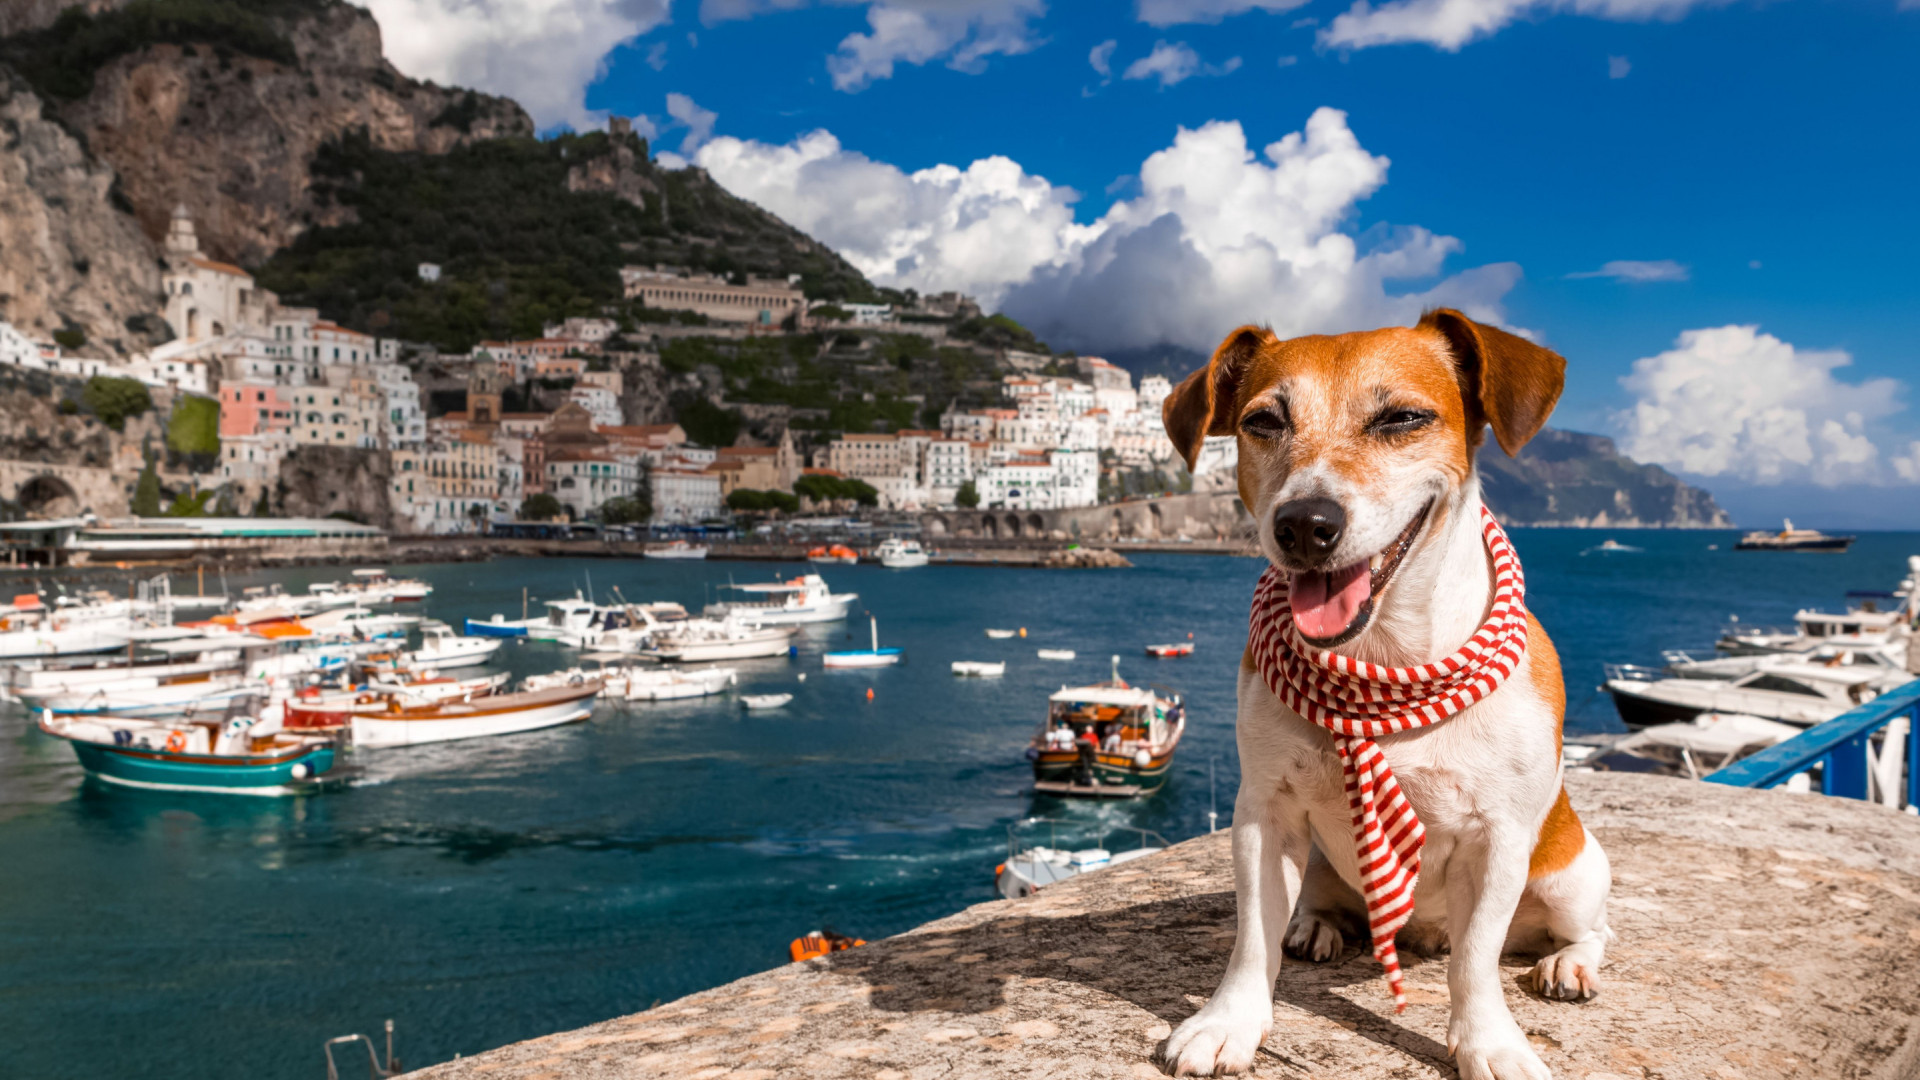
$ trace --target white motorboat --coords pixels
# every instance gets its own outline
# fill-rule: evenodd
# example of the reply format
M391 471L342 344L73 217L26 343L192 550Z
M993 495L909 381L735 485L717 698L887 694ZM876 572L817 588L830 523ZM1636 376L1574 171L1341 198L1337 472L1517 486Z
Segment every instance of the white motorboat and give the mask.
M363 607L356 607L330 609L302 619L302 624L313 633L324 638L364 641L404 631L422 622L418 616L375 613Z
M1041 649L1036 651L1039 659L1054 661L1070 661L1075 659L1077 654L1074 650L1056 649Z
M649 645L637 651L640 655L667 662L702 662L785 656L793 649L791 640L796 631L791 626L765 625L730 615L720 619L695 619L653 632Z
M768 710L782 707L791 702L794 696L790 693L777 693L761 695L742 695L740 699L743 707L749 710Z
M808 573L784 582L727 586L749 595L769 598L764 600L741 601L710 605L704 613L710 617L734 615L757 624L769 626L795 625L835 621L846 618L851 604L857 599L857 593L835 594L818 574Z
M915 568L927 566L930 560L929 555L917 540L894 538L888 538L876 548L875 555L883 567L891 568Z
M988 628L984 631L987 637L998 640L1005 639L1010 639L1016 636L1017 630L1009 629Z
M268 683L234 675L189 682L179 682L143 688L105 686L50 696L39 702L42 708L56 715L89 715L108 714L130 717L149 717L199 713L214 709L224 709L229 703L241 698L268 696L272 688Z
M601 691L601 684L594 680L583 685L408 707L395 701L380 715L353 714L350 723L352 741L356 747L374 748L407 746L523 732L581 721L590 717L592 699Z
M597 679L604 684L603 696L615 700L640 701L663 701L702 697L720 693L737 682L736 669L725 667L691 668L641 666L631 663L628 654L614 652L589 653L581 659L600 665L593 669L578 667L529 677L521 682L524 690L534 690L569 685L578 686Z
M1828 669L1844 668L1874 677L1882 677L1899 682L1911 677L1905 670L1905 643L1899 642L1879 646L1852 648L1830 645L1821 645L1806 653L1753 653L1698 660L1681 651L1670 651L1663 656L1667 662L1660 672L1671 677L1731 680L1758 670L1807 665ZM1629 667L1609 667L1609 673L1636 670Z
M1729 628L1716 643L1718 651L1731 656L1782 653L1804 653L1828 645L1859 648L1904 648L1907 632L1905 611L1854 610L1839 614L1804 609L1795 613L1796 629L1789 631L1734 626Z
M124 623L114 630L102 625L84 625L73 628L55 628L60 624L52 623L32 628L0 632L0 661L29 658L79 655L124 649L128 644L131 627Z
M1583 771L1617 771L1656 772L1695 779L1802 733L1802 727L1742 714L1707 712L1686 721L1654 725L1625 736L1577 737L1563 744L1563 757L1568 767Z
M1626 726L1636 730L1664 723L1688 721L1705 712L1737 713L1808 727L1831 719L1907 679L1895 681L1855 670L1793 665L1764 668L1731 680L1668 677L1649 679L1636 672L1618 670L1604 685Z
M1047 818L1030 818L1008 826L1008 856L996 870L995 891L1007 899L1018 899L1029 896L1052 884L1128 862L1166 849L1170 844L1160 834L1140 828L1117 826L1112 828L1138 834L1138 847L1118 853L1107 850L1105 830L1092 848L1070 850L1058 846L1058 831L1063 824L1072 830L1076 823ZM1015 831L1039 825L1049 826L1049 844L1018 849Z
M407 666L459 667L481 664L501 648L502 639L477 636L462 636L455 634L447 624L433 619L420 624L422 639L420 647L404 654L401 662Z
M998 677L1004 675L1006 662L954 661L951 665L951 670L954 675L968 677Z
M574 648L588 648L603 651L636 651L646 646L655 632L686 621L690 617L683 606L673 601L598 607L591 615L585 627L566 631L555 638L560 644Z
M710 552L710 546L693 544L685 540L675 540L667 543L645 545L643 549L644 557L650 559L685 560L705 560Z

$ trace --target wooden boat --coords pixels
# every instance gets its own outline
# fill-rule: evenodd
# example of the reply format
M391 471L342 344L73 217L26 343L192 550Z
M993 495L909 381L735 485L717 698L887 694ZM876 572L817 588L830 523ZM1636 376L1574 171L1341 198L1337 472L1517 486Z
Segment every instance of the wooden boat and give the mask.
M521 689L530 691L563 686L579 686L593 680L603 682L602 696L615 700L640 701L666 701L708 696L720 693L737 682L736 670L727 666L691 669L636 665L628 653L598 652L583 655L583 661L598 664L597 668L576 667L525 678Z
M1026 752L1034 768L1036 793L1081 797L1137 797L1153 793L1162 786L1185 727L1184 706L1177 694L1164 696L1151 689L1131 686L1119 677L1117 658L1113 680L1088 686L1063 688L1050 696L1047 718Z
M1159 658L1170 658L1190 656L1194 650L1194 643L1190 640L1185 642L1166 644L1150 644L1145 647L1146 655Z
M808 561L821 564L839 564L852 565L859 561L859 554L853 549L841 544L835 544L828 547L815 547L807 553Z
M782 707L791 702L793 698L792 693L778 693L762 695L742 695L740 699L744 708L751 710L768 710Z
M957 676L976 677L1001 677L1005 671L1005 662L955 661L951 665L952 673Z
M871 646L868 650L848 650L827 652L823 656L823 665L828 668L869 668L898 665L903 656L903 650L897 647L882 648L878 645L877 628L877 618L870 616Z
M467 701L452 701L410 707L391 699L385 710L373 716L356 712L351 719L352 742L357 746L370 748L406 746L522 732L586 720L591 712L591 702L601 689L599 681L590 681L581 686L493 696Z
M1074 650L1058 649L1039 649L1036 654L1039 659L1054 661L1071 661L1076 659L1077 654Z
M640 655L667 662L702 662L745 659L787 655L793 651L792 639L797 630L788 626L760 626L730 616L721 620L705 619L690 620L669 630L654 632L649 645L638 651Z
M332 731L347 729L356 713L378 714L386 712L391 701L414 706L487 697L506 683L508 675L499 673L463 679L432 675L403 679L380 678L351 689L328 691L315 687L305 688L286 699L283 705L283 725L290 730L313 731Z
M100 717L62 718L43 712L38 723L44 733L71 742L84 769L102 781L130 787L237 795L278 796L309 790L335 766L336 750L331 740L284 733L255 737L251 730L262 721L251 715L201 721L128 719Z

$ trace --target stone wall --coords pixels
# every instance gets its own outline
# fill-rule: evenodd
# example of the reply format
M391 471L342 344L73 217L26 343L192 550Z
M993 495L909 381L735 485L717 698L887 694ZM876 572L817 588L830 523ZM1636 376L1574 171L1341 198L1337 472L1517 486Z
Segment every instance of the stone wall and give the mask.
M1911 973L1920 969L1920 819L1865 803L1612 773L1570 775L1572 801L1609 852L1615 876L1610 919L1617 934L1598 998L1582 1005L1544 1001L1518 987L1531 958L1509 958L1501 969L1509 1005L1541 1056L1561 1080L1907 1080L1920 1075L1920 1000ZM1204 1003L1225 965L1235 934L1228 833L1221 833L1018 900L982 904L900 936L805 964L786 965L632 1016L511 1046L416 1073L424 1080L856 1078L860 1080L1158 1077L1150 1056L1173 1027ZM1408 1011L1395 1017L1377 963L1353 945L1324 965L1287 961L1278 980L1274 1032L1257 1059L1257 1076L1367 1080L1455 1077L1447 1051L1446 961L1407 955Z

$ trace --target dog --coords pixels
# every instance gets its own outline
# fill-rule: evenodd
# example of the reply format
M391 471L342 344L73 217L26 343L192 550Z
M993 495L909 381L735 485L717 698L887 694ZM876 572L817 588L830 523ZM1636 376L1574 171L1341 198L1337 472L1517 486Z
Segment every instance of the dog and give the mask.
M1408 327L1280 340L1268 329L1249 325L1229 333L1207 365L1184 380L1162 405L1166 431L1191 468L1207 435L1238 437L1238 489L1267 560L1293 586L1294 627L1308 645L1378 665L1425 665L1462 647L1489 616L1492 578L1475 457L1487 429L1513 455L1543 427L1563 388L1565 359L1537 344L1441 308ZM1547 998L1581 1001L1595 994L1606 942L1610 872L1606 856L1567 802L1559 754L1565 694L1557 656L1544 630L1530 614L1513 630L1526 644L1510 675L1489 694L1438 724L1380 736L1376 743L1425 829L1411 918L1400 941L1450 949L1448 1047L1463 1080L1548 1080L1550 1074L1506 1006L1498 963L1503 951L1545 951L1526 982ZM1353 817L1333 736L1283 704L1257 669L1251 644L1239 671L1236 734L1242 772L1232 837L1237 909L1236 945L1215 995L1162 1044L1160 1062L1174 1075L1224 1075L1246 1071L1273 1027L1272 995L1283 952L1319 963L1339 956L1354 933L1368 940Z

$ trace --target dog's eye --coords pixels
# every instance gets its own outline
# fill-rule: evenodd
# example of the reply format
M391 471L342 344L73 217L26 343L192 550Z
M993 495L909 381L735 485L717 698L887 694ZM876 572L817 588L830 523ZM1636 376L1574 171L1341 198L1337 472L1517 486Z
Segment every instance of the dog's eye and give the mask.
M1285 418L1271 410L1262 409L1247 416L1241 421L1240 428L1243 433L1255 438L1272 438L1284 433L1288 427Z
M1390 408L1377 415L1369 425L1374 432L1391 435L1407 433L1423 427L1435 419L1435 414L1423 410L1396 408Z

